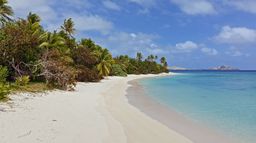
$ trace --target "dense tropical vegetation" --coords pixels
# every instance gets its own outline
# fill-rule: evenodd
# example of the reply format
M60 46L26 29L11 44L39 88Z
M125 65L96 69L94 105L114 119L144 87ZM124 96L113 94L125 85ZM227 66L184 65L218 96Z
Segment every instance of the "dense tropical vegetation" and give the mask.
M62 26L60 26L60 30L56 30L52 32L47 31L40 25L41 19L36 13L29 13L26 19L13 19L13 10L8 4L7 0L0 0L0 100L5 99L7 94L9 94L12 88L18 88L27 86L30 83L43 83L49 87L62 89L64 90L71 89L75 86L76 82L93 82L98 81L109 75L116 76L127 76L127 74L142 74L167 72L167 63L165 57L160 58L160 64L157 63L158 56L151 55L144 59L142 53L137 53L136 58L132 58L127 55L121 55L114 58L109 51L96 44L90 39L85 39L77 40L74 35L77 30L74 28L75 24L71 18L65 20Z

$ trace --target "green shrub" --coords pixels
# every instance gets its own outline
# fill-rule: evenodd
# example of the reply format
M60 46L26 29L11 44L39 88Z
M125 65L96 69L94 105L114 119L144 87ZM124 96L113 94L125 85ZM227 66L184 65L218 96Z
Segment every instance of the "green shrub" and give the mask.
M98 71L95 69L90 69L84 66L81 65L77 67L78 74L77 77L77 81L82 82L97 82L101 80L101 76L98 75Z
M5 83L6 82L6 78L8 75L8 69L5 67L0 66L0 83Z
M10 92L10 88L9 84L6 83L6 78L8 75L8 71L6 67L4 67L0 66L0 101L7 99L7 96Z
M7 99L7 95L10 94L10 89L11 89L9 85L9 84L0 83L0 101Z
M45 76L46 83L49 87L58 88L64 90L71 90L75 88L76 82L77 72L75 68L71 66L72 62L70 62L69 57L61 55L63 54L55 48L47 53L45 53L48 58L47 60L43 62L43 68L42 70L44 78Z
M123 71L122 67L118 64L113 64L115 65L112 65L111 75L116 76L120 76L124 77L127 76L127 73Z
M21 76L17 78L16 77L15 84L18 86L24 86L28 85L28 84L30 80L29 76Z

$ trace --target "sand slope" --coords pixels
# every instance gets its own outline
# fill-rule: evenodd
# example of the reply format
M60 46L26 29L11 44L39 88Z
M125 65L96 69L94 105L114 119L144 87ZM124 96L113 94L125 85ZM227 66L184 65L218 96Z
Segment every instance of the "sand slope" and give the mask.
M13 100L8 105L1 103L0 106L0 143L192 143L188 139L147 116L134 107L129 104L125 96L128 85L128 81L139 78L145 77L146 76L133 76L135 75L124 78L111 77L99 83L79 83L75 92L54 91L42 96L38 94L34 97L30 95L26 94L12 96ZM153 76L155 75L147 75L146 77Z

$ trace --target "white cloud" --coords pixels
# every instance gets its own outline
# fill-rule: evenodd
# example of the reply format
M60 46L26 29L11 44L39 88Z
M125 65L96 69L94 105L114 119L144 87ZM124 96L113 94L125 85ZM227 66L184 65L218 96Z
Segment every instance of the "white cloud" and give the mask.
M199 48L199 45L191 41L187 41L183 43L179 43L175 45L175 52L181 52L181 53L185 52L186 53L191 52Z
M136 52L142 52L144 55L152 53L152 54L161 53L161 51L159 47L155 44L155 40L159 37L157 35L142 33L135 33L119 32L115 32L108 35L104 38L101 38L97 39L98 42L105 47L111 49L114 55L123 54L127 54L132 56L135 55Z
M105 0L102 2L105 7L111 10L121 11L119 10L121 10L120 6L113 2L109 0Z
M237 57L238 56L242 56L244 54L242 52L238 51L232 51L234 52L230 54L233 54L231 55Z
M10 2L10 6L12 6L15 12L16 16L21 17L23 18L27 16L29 12L33 12L38 14L41 18L44 26L47 30L54 30L60 27L60 26L63 22L63 20L70 17L74 20L77 31L97 31L103 33L107 33L111 30L113 26L112 22L109 21L98 15L93 15L89 13L89 12L85 10L93 5L87 0L73 0L72 2L69 0L63 0L63 4L59 4L57 0L42 0L38 1L32 0L12 0L8 2ZM79 12L74 13L75 9L76 10L81 11ZM59 8L54 8L59 5ZM83 10L80 9L83 8Z
M84 31L98 31L104 34L106 34L113 28L113 24L109 21L97 15L80 15L74 14L69 16L70 18L71 16L75 23L75 27L77 30Z
M169 52L159 48L156 48L152 49L148 48L147 51L148 54L159 55L168 54Z
M243 56L247 57L250 55L246 53L244 53L240 50L238 49L240 48L232 47L231 48L230 47L228 51L226 51L226 54L234 57L239 57Z
M232 44L242 44L255 43L256 41L256 30L247 28L245 27L236 27L224 26L218 35L214 37L218 42Z
M137 4L145 8L150 8L156 6L156 0L129 0L129 1Z
M218 53L218 51L216 50L217 49L204 47L200 50L204 53L210 55L217 55Z
M196 15L200 14L203 15L215 14L216 12L215 8L214 8L213 4L206 0L172 0L170 1L177 5L178 5L181 10L185 13L191 15Z
M13 8L17 17L25 17L27 16L29 12L34 12L38 14L46 21L50 21L56 19L58 17L56 12L52 9L50 5L53 3L49 0L42 0L38 1L30 0L12 0L10 1L9 2L10 6Z
M226 4L234 7L239 10L251 13L256 14L256 1L254 0L226 0L225 3Z
M171 51L171 53L189 53L200 50L203 53L209 55L217 55L218 53L218 51L217 50L213 48L209 48L207 47L203 44L198 44L192 41L186 41L182 43L178 43L174 46L170 47Z
M138 36L134 33L130 33L130 35L132 38L136 38Z

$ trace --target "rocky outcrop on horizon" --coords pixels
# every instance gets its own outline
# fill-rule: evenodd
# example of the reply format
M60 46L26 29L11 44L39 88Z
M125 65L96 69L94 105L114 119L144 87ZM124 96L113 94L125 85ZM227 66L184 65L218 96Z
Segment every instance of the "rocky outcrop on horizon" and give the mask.
M215 67L213 68L208 69L210 70L240 70L238 68L230 67L232 66L223 65L221 66Z

